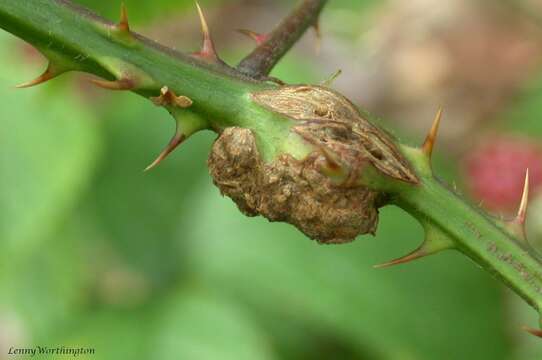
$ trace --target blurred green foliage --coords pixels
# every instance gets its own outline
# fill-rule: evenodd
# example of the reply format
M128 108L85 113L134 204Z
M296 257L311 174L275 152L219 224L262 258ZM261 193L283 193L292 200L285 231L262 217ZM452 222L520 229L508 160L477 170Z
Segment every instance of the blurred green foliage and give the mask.
M398 209L383 209L377 238L366 237L346 246L321 246L306 239L291 226L243 216L229 199L221 198L208 176L205 162L214 134L208 133L193 137L156 170L149 173L142 172L172 132L173 124L166 113L135 95L89 90L77 77L55 81L35 89L15 90L11 86L36 74L38 64L21 62L21 44L2 32L0 51L0 94L2 98L0 128L0 336L12 340L12 346L38 344L96 347L95 359L383 359L397 360L464 359L533 359L541 345L528 338L519 351L509 339L509 325L501 285L457 254L447 253L395 269L375 270L370 266L412 250L423 236L421 228ZM192 11L192 1L162 0L151 2L126 1L136 24L155 19L172 11ZM321 80L321 74L296 57L288 57L276 72L286 79ZM85 0L80 2L113 19L117 15L116 2ZM529 104L520 105L518 112L542 109L539 89ZM364 2L342 0L331 5L359 10ZM453 168L445 158L439 166L452 175Z

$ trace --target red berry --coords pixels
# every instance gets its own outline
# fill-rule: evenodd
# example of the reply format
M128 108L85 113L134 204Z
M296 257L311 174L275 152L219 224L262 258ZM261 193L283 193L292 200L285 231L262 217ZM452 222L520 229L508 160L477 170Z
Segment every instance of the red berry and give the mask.
M520 201L523 189L526 169L529 169L530 186L531 194L535 192L542 184L542 146L525 137L500 137L496 136L483 141L469 152L465 159L466 182L470 192L476 199L481 200L486 208L499 211L510 211L516 208Z

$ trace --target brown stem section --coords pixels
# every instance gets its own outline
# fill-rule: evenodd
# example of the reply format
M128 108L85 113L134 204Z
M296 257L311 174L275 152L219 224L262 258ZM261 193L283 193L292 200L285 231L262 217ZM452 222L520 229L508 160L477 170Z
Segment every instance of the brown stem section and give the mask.
M239 71L249 76L256 78L262 78L268 75L276 64L301 37L309 27L317 25L319 14L328 0L303 0L301 4L270 33L266 40L241 61L237 67Z

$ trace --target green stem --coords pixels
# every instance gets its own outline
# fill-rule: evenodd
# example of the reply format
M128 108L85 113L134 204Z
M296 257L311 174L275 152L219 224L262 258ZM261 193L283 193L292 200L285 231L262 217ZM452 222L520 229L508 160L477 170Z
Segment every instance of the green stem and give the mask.
M176 94L190 98L194 104L184 112L194 120L199 119L199 125L191 127L197 130L208 128L217 131L230 126L240 126L253 130L265 158L271 159L280 151L281 146L264 138L284 139L287 135L289 124L285 121L278 115L262 109L250 99L250 93L267 89L276 88L276 84L256 80L243 74L220 61L210 61L183 54L160 45L132 31L121 33L109 22L92 13L65 0L0 0L0 27L29 42L41 51L56 68L86 72L110 79L120 80L125 73L138 85L129 90L148 98L159 96L161 89L165 86ZM169 108L178 121L183 117L183 112Z
M194 110L218 121L227 122L240 114L250 103L246 96L248 92L272 86L262 82L257 82L224 65L218 64L209 64L165 47L132 32L133 42L113 38L107 31L113 24L100 18L88 11L63 0L0 0L0 26L8 31L32 44L40 50L52 61L64 61L63 67L86 72L110 79L114 79L127 68L134 69L153 82L133 91L146 97L157 96L162 86L167 86L178 94L187 96L194 101Z
M500 225L498 220L491 217L467 203L433 176L425 156L417 149L405 148L405 154L421 175L421 183L416 186L409 186L399 185L397 198L393 202L414 216L423 223L428 223L437 228L454 242L456 249L462 252L483 268L502 281L539 312L542 308L542 264L529 250L527 246L506 230L504 223Z

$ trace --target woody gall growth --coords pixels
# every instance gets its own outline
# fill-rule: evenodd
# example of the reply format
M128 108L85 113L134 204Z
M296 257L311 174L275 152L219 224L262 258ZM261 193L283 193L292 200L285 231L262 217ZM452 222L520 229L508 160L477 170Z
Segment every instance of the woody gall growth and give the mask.
M419 248L406 256L382 265L396 265L449 249L457 250L491 273L538 311L542 308L542 265L524 237L524 225L528 199L528 175L517 216L509 221L497 220L465 201L436 178L431 167L431 157L441 117L440 110L422 147L407 146L379 128L374 118L331 89L323 86L286 84L287 80L267 77L273 67L310 26L317 26L318 16L326 0L305 0L272 32L258 38L258 46L236 67L230 67L218 57L202 10L198 7L203 29L203 46L199 52L183 54L157 44L132 31L124 6L119 24L111 23L65 0L5 0L0 3L0 27L28 41L51 61L44 74L21 87L37 85L68 71L81 71L96 75L95 84L108 89L133 91L168 111L176 121L176 131L166 148L148 169L155 167L184 140L200 130L210 129L218 134L209 158L209 168L214 181L223 194L230 196L246 215L262 215L273 221L285 221L294 225L310 237L324 243L343 243L376 230L378 208L385 205L399 206L418 220L425 230L425 238ZM531 333L542 336L541 330L529 329Z
M213 147L209 160L209 167L215 183L223 193L232 198L246 215L262 215L273 221L285 221L293 224L310 237L324 243L340 243L352 241L360 234L375 233L378 219L377 207L382 200L378 192L366 187L361 179L364 169L371 166L383 174L392 178L415 184L418 179L387 134L369 123L346 98L326 88L315 86L284 86L276 90L268 90L251 94L251 98L259 105L281 116L277 121L286 129L281 137L270 138L269 133L258 129L228 128L220 135ZM257 145L272 142L277 151L268 162Z

